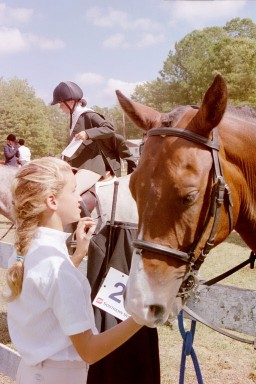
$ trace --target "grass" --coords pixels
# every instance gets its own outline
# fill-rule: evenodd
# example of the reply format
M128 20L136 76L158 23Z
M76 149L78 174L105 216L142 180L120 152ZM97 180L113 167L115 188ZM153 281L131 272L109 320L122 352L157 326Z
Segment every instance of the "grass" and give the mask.
M249 384L256 383L256 378L255 374L256 366L256 353L251 346L237 342L213 331L198 323L197 324L193 346L197 356L202 376L205 384L220 384L224 383L233 384ZM173 330L166 326L162 326L159 330L161 368L161 384L173 384L179 382L180 364L182 344L183 341L178 330ZM197 383L195 371L192 361L191 356L187 356L186 362L185 379L185 384L193 384ZM190 326L190 321L187 325Z

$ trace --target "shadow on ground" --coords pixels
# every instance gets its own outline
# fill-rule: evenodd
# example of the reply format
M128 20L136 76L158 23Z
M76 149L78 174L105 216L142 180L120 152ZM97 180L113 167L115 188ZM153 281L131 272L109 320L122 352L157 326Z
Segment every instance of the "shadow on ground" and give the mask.
M230 243L246 248L248 248L248 247L245 243L241 238L239 234L235 231L231 231L233 232L229 235L225 241L225 242Z

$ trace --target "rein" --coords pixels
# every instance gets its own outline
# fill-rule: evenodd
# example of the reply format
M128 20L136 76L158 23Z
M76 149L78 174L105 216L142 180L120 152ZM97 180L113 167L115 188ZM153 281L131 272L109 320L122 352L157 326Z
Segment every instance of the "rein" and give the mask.
M230 189L226 183L223 175L219 157L219 147L217 128L213 128L213 138L211 139L205 137L191 131L177 128L154 128L148 131L148 136L160 136L164 137L169 136L179 137L192 142L202 145L211 151L213 162L212 168L213 172L213 183L210 203L207 215L203 225L203 228L199 236L195 239L188 252L182 251L150 242L136 239L133 243L134 247L141 251L138 252L149 251L178 259L189 264L190 270L182 284L178 295L185 298L191 290L195 290L199 283L197 276L196 277L198 271L211 249L213 248L221 213L221 208L224 203L227 203L227 207L229 219L229 233L233 230L232 202ZM199 257L195 260L195 250L200 242L210 222L213 217L213 221L209 237L200 253Z

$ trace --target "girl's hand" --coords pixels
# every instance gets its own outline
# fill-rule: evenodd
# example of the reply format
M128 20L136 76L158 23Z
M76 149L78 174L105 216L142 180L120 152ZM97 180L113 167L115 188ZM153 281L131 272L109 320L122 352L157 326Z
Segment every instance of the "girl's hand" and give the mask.
M87 255L88 251L89 244L92 236L95 231L96 225L93 219L89 217L84 217L79 220L75 234L76 234L76 239L77 243L76 250L73 255L72 257L72 261L76 267L78 267L84 257Z

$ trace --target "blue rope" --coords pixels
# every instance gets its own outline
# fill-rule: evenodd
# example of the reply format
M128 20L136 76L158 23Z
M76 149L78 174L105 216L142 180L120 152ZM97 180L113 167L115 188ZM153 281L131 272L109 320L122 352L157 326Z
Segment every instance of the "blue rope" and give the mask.
M196 321L192 319L191 326L191 330L186 332L184 327L183 320L183 311L180 311L178 318L179 330L183 339L183 344L182 349L181 360L180 373L179 384L184 384L185 373L186 363L186 357L190 355L192 359L194 366L197 378L198 384L203 384L203 381L198 361L196 354L193 347L194 336L196 327Z

